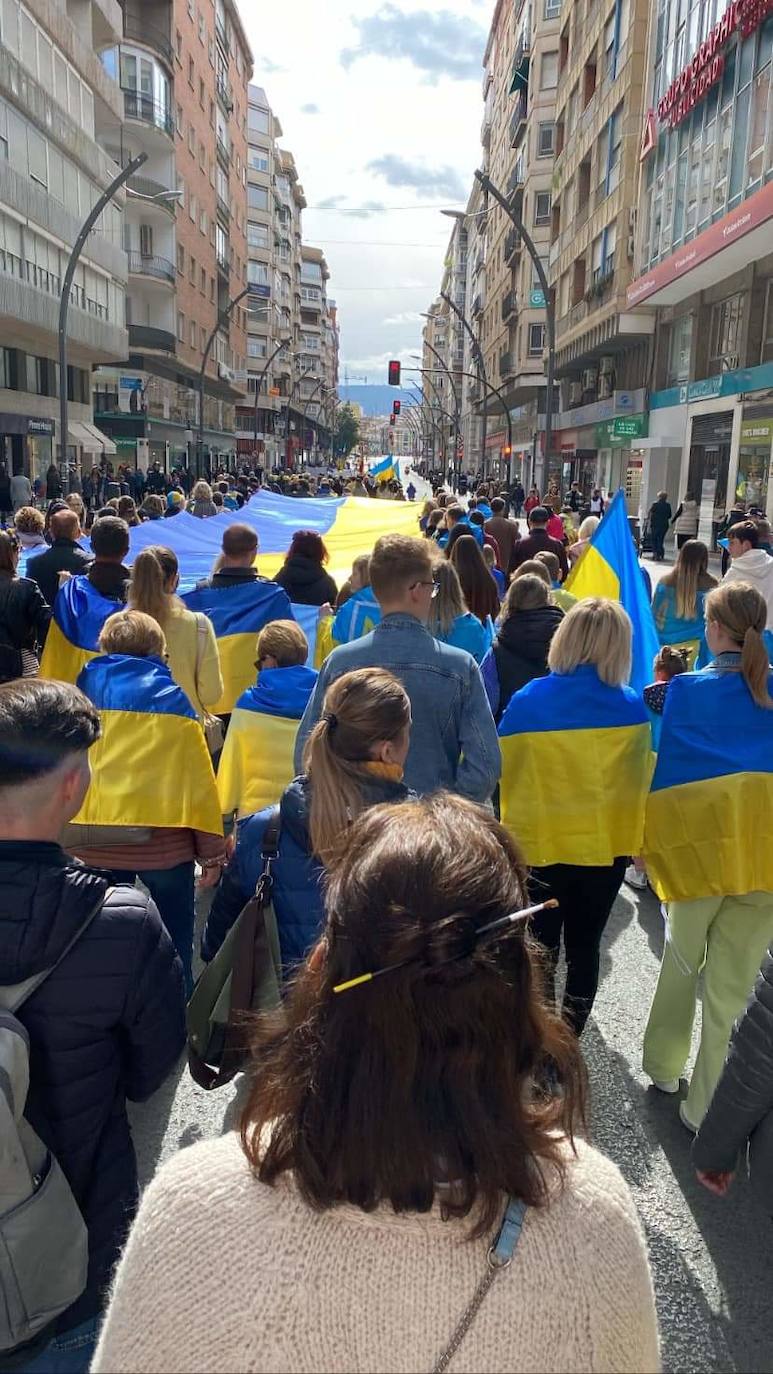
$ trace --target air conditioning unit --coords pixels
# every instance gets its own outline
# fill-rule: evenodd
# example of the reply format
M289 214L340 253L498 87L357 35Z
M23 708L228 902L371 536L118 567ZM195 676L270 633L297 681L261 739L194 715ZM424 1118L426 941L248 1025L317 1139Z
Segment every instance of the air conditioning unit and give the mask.
M583 390L582 385L578 382L570 382L568 391L569 405L571 406L579 404L582 399L582 394Z
M599 400L607 399L613 395L614 379L612 374L601 374L599 378L599 387L598 392Z
M234 380L234 372L229 367L222 363L218 363L218 375L221 380L224 380L232 383Z
M614 359L609 356L603 356L600 360L599 375L604 376L613 372L614 370Z
M629 234L627 240L627 255L629 259L633 259L635 251L635 238L633 234Z
M582 385L584 390L595 390L597 383L597 375L595 369L586 369L583 373Z

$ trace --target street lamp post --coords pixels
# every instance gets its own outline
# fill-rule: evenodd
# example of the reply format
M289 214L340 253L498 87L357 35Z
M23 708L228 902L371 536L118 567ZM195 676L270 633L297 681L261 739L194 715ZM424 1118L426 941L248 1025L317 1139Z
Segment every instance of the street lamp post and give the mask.
M470 339L473 359L478 369L480 380L484 387L481 444L481 471L485 473L485 456L488 421L488 392L490 388L486 371L483 353L478 340L469 322L464 314L448 294L441 291L440 297L449 307L461 323Z
M454 424L454 416L443 406L440 394L434 383L431 372L427 369L419 367L413 369L409 368L403 369L408 372L415 371L426 377L436 399L435 403L429 402L421 389L417 387L415 383L411 382L411 386L415 388L422 397L423 402L429 412L430 420L439 437L443 463L445 467L446 451L446 444L442 426L435 422L433 412L436 405L441 414Z
M256 384L254 415L254 446L257 454L259 426L259 400L262 386L269 369L277 356L288 344L287 339L279 342L266 361L257 379Z
M501 191L490 179L487 173L479 169L474 174L484 191L492 196L505 212L524 243L534 265L545 302L547 347L548 356L546 378L544 457L546 470L545 477L549 477L552 440L553 396L555 368L555 314L543 265L534 243L522 221Z
M58 337L60 406L60 462L63 469L67 467L68 424L67 325L71 288L78 262L91 230L104 209L116 192L147 160L147 153L140 153L126 164L101 194L81 227L70 253L63 281L59 306Z
M455 440L454 469L458 460L460 436L460 399L453 375L439 352L425 339L424 344L433 357L439 362L443 372L448 378L454 401L454 418Z
M513 448L512 422L509 408L504 394L500 389L493 386L493 384L481 382L485 387L498 398L502 407L507 425L508 437L508 447L511 455ZM457 375L459 375L476 380L483 380L478 378L477 374L464 371Z
M223 312L218 311L218 316L215 324L207 339L198 376L198 426L197 449L197 477L201 477L201 469L203 460L204 438L204 394L205 372L211 349L218 331L222 326L223 322L251 289L249 285L228 302L227 308Z
M417 393L419 398L417 405L421 419L427 446L432 448L434 463L435 451L435 433L438 427L433 417L432 410L425 398L422 389L412 382L410 384ZM441 447L442 445L442 434L441 436Z
M301 444L301 452L303 452L305 445L305 438L308 409L317 392L326 388L326 384L323 378L320 378L309 394L305 399L302 417ZM322 409L322 397L318 403L320 409ZM313 443L312 445L312 457L313 455Z
M296 387L299 387L301 382L309 376L314 375L314 368L308 368L297 377L291 386L287 402L287 419L285 441L286 445L290 437L290 414L291 406ZM302 461L303 441L302 439L301 456Z

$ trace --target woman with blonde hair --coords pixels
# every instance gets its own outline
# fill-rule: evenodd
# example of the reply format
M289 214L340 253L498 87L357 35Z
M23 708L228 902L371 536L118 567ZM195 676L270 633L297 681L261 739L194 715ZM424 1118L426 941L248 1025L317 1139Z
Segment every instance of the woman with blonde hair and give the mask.
M597 515L587 515L578 527L576 540L568 545L566 552L570 565L574 565L588 546L592 536L601 521Z
M45 520L41 511L34 507L19 507L14 516L14 527L20 548L26 553L30 552L43 553L49 546L45 537Z
M409 744L411 720L410 701L403 687L391 673L379 668L364 668L343 675L331 684L325 696L323 714L310 733L304 751L304 772L284 790L279 805L279 853L273 867L273 894L283 966L288 973L304 958L320 934L323 922L323 880L326 861L356 817L366 808L380 803L402 801L411 794L401 779ZM262 847L266 829L278 808L272 806L238 821L236 853L221 881L202 937L202 956L206 962L213 958L255 887L262 868Z
M208 518L218 514L218 508L213 499L212 487L204 480L199 480L193 486L187 508L188 512L196 518Z
M706 640L714 661L701 672L680 674L670 683L663 718L657 766L647 807L644 846L648 875L659 897L668 904L667 935L659 979L644 1038L644 1067L657 1088L675 1095L690 1051L699 975L703 976L703 1013L700 1045L687 1096L680 1105L681 1120L691 1130L699 1128L721 1072L733 1023L745 1005L773 930L773 679L763 638L767 615L765 599L754 587L741 583L723 583L706 597Z
M202 723L208 717L209 709L221 698L223 686L218 647L211 621L205 614L190 612L176 595L179 578L178 560L173 551L165 547L151 545L138 554L132 565L127 604L131 608L152 617L164 631L170 670L175 681L185 693Z
M681 543L673 570L664 576L655 589L652 605L653 614L661 645L670 645L687 651L689 667L702 667L707 660L708 654L705 637L705 606L707 594L717 586L717 581L708 571L708 550L705 544L695 538Z
M433 598L427 627L433 637L454 647L467 650L479 664L489 648L491 641L490 621L485 626L478 617L468 610L454 563L444 559L438 562L434 574L437 591Z
M534 934L546 949L552 983L563 933L567 967L563 1014L580 1035L593 1005L598 983L600 940L624 876L628 856L642 851L645 804L652 766L650 730L645 703L626 683L630 674L632 643L631 621L620 603L596 597L581 601L567 613L553 635L548 655L549 675L535 678L512 696L498 727L502 752L501 818L523 849L532 870L531 882L536 901L552 895L559 907L542 912L533 923ZM573 780L569 788L558 785L567 775Z
M138 876L153 897L182 962L187 991L192 990L192 946L194 919L194 866L197 861L204 871L199 886L211 886L218 880L226 855L215 779L202 728L187 698L174 681L166 662L166 640L156 619L131 607L107 618L99 638L100 655L86 663L77 684L100 712L101 735L90 754L93 781L68 836L67 848L91 866L112 872L114 882L132 884Z

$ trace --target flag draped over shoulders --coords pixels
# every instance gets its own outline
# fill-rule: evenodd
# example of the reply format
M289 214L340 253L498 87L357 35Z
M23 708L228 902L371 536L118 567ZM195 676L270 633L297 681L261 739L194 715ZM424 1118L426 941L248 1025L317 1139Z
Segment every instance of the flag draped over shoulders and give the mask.
M186 593L182 598L187 609L207 615L213 626L218 645L224 686L223 695L211 708L215 714L231 713L238 697L254 682L257 634L265 625L276 619L293 619L290 603L285 590L272 582L250 580L223 587L205 586Z
M68 579L59 590L55 600L40 666L40 676L47 679L75 683L84 666L99 654L98 639L105 622L111 615L124 609L123 604L103 596L93 587L86 575L78 575Z
M262 669L256 684L245 691L237 701L231 717L218 769L217 782L222 815L230 815L236 810L240 818L276 803L294 775L293 754L298 726L316 682L317 672L305 666Z
M75 824L197 829L218 835L223 833L215 779L202 727L187 697L173 680L167 666L159 660L125 655L102 655L87 663L76 683L100 712L101 735L89 752L93 779Z
M533 680L511 698L499 727L502 762L500 790L500 818L521 847L528 865L543 866L557 863L584 866L608 865L618 856L638 853L642 842L645 803L652 766L651 738L645 705L631 688L605 685L593 667L584 666L567 675L554 674Z
M647 592L630 530L623 491L618 491L585 549L564 583L564 589L579 599L591 597L603 597L619 601L631 618L633 633L631 685L639 694L652 681L654 660L659 648L659 640Z
M669 685L663 718L658 758L646 811L644 846L648 875L662 900L687 900L714 895L739 895L754 891L773 891L773 712L756 705L740 673L709 670L677 676Z

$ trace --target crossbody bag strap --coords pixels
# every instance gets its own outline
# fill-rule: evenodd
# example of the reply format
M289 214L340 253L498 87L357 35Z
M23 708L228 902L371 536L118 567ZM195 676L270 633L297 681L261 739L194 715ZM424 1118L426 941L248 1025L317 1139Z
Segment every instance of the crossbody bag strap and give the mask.
M526 1210L526 1206L522 1201L510 1198L497 1236L490 1248L487 1257L487 1271L481 1279L469 1304L461 1318L452 1337L433 1367L433 1374L443 1374L449 1367L472 1325L487 1294L498 1274L511 1263L521 1235Z
M106 891L68 942L56 961L48 968L16 984L0 988L0 1009L10 1012L15 1014L27 999L35 993L38 989L63 961L99 913L115 888L111 885Z

